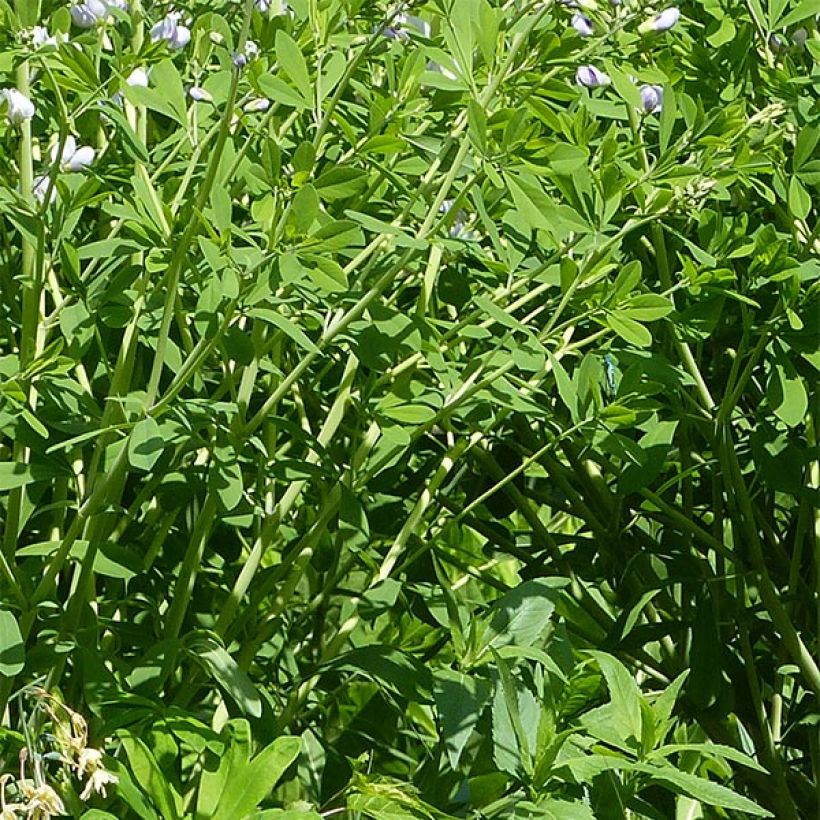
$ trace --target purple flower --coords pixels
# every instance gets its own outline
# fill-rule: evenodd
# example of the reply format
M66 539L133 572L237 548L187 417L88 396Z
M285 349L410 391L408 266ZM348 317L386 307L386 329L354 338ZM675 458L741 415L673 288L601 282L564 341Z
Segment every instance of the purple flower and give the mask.
M639 87L643 113L648 114L662 110L663 98L663 90L661 86L657 85L650 85L646 84Z
M592 65L584 65L577 68L575 79L577 84L590 89L605 86L610 84L611 80L609 76Z
M643 22L638 28L639 33L644 34L652 32L659 33L667 31L674 27L680 18L680 10L676 7L671 7L664 10L650 19Z
M594 30L592 22L588 17L581 13L575 13L571 20L571 25L581 37L588 37L594 35Z

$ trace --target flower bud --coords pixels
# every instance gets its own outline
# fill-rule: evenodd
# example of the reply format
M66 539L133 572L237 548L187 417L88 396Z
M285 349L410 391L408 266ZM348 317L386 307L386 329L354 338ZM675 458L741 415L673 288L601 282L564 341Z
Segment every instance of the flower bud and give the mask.
M25 121L30 120L35 116L36 110L32 101L26 96L16 89L6 89L2 93L7 106L7 118L9 123L13 125L19 125Z
M650 85L646 84L639 87L643 113L647 114L655 112L659 112L662 108L663 100L663 90L661 86L657 85Z
M138 67L133 70L126 79L126 84L133 87L148 87L149 83L148 73L144 68Z
M659 33L667 31L674 27L677 23L680 17L680 10L676 7L671 7L664 10L650 19L645 21L639 25L638 30L640 34L647 34L652 32Z
M577 84L590 89L609 85L611 81L610 77L604 72L591 65L578 66L575 78Z
M572 16L571 25L581 37L588 37L594 35L594 30L592 22L588 17L581 13L577 13Z
M204 89L198 86L193 86L187 91L190 98L196 102L212 102L212 95Z
M268 110L271 104L270 100L263 98L257 98L250 101L244 105L243 110L247 113L263 112Z
M768 44L772 51L779 51L788 46L788 44L784 38L780 34L776 33L771 33L768 39Z

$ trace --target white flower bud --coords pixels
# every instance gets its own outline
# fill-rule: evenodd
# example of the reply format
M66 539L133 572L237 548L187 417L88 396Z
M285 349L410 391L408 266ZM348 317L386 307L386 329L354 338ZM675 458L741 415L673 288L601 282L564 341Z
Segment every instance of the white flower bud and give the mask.
M188 93L192 100L199 102L212 102L213 99L211 94L204 89L198 86L193 86L189 89Z
M126 79L126 84L133 87L148 87L149 83L148 73L144 68L138 67L133 70Z
M16 89L7 89L2 92L7 105L7 118L9 123L13 125L19 125L25 121L30 120L35 116L36 110L32 101L26 96Z
M640 24L638 28L639 33L644 34L653 33L661 33L669 30L676 25L680 17L680 10L676 7L670 7Z
M246 103L243 109L246 113L264 112L270 108L271 102L265 98L257 98Z

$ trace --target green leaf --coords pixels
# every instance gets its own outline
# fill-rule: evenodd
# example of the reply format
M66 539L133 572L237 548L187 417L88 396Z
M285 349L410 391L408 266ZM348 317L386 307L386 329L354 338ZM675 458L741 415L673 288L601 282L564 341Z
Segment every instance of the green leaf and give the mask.
M777 346L775 357L766 392L767 399L774 413L789 427L795 427L804 422L808 408L808 395L804 381L780 346Z
M25 648L23 639L16 619L10 611L0 610L0 675L11 677L20 673L25 665Z
M165 447L165 441L157 422L152 416L147 416L134 426L128 440L128 458L131 466L149 473L161 455Z
M233 457L231 451L221 450L212 459L208 475L208 483L209 489L216 493L222 512L229 512L235 509L242 500L244 492L244 484L241 466Z
M266 308L254 308L248 313L252 316L272 324L292 339L298 346L311 353L318 353L319 349L315 343L307 336L297 323L286 317L278 311Z
M128 759L130 771L141 788L150 798L164 820L179 820L182 802L180 796L166 778L153 755L143 741L129 734L124 734L121 738L122 744Z
M266 798L288 768L297 759L302 747L301 737L283 736L276 739L266 747L242 770L232 773L226 783L212 817L237 818L245 818Z
M228 720L220 733L220 738L224 743L224 751L220 754L214 753L206 754L197 797L195 820L209 820L218 816L217 811L226 791L235 789L237 782L245 784L251 753L251 734L249 722L245 718Z
M258 691L247 675L225 649L211 640L196 639L189 647L192 657L200 663L214 678L227 694L245 714L251 717L260 717L262 710L262 701Z
M637 109L641 109L642 105L640 93L637 87L623 71L610 61L604 61L607 72L611 78L613 86L618 93L630 107Z
M297 43L281 28L276 31L275 44L275 53L280 66L287 76L293 82L302 98L306 101L312 100L313 94L307 64L301 50Z
M796 176L792 176L790 180L788 194L788 201L789 209L793 215L799 219L805 220L810 215L812 204L812 200L810 195Z
M652 342L652 335L649 330L632 318L626 312L619 310L614 310L607 313L606 318L606 323L616 334L629 343L642 348L651 346Z
M456 771L464 748L472 732L477 725L491 692L488 682L480 678L447 669L440 669L434 677L434 697L441 730L440 737L443 743L451 766Z
M570 175L579 169L586 166L589 158L589 154L588 150L568 143L559 143L549 152L548 157L550 165L557 174L562 175Z
M432 420L436 416L436 411L427 405L421 404L396 404L391 403L379 405L379 413L390 419L406 424L423 424Z
M323 291L329 293L337 293L346 291L349 287L346 273L337 262L323 255L303 253L300 258L304 264L303 269L311 280Z
M665 757L683 752L696 752L706 757L730 760L764 774L768 774L768 770L744 753L736 749L723 744L711 743L678 743L663 746L653 750L647 757Z
M818 4L817 0L801 0L796 7L782 18L771 23L770 30L779 29L785 29L814 15L818 15Z
M347 166L337 166L319 176L315 181L314 185L320 199L324 201L333 201L348 198L357 194L365 187L367 180L367 174L360 169Z
M176 118L180 123L187 123L187 113L186 96L181 78L178 70L170 59L164 59L151 66L151 84L167 103L170 108L175 112Z
M262 75L258 80L259 86L264 95L277 103L295 108L299 110L312 107L310 97L304 97L285 82L279 77L268 75Z
M670 767L658 767L645 764L636 764L635 769L648 775L654 781L668 785L675 791L707 804L721 807L727 809L744 812L759 817L770 817L774 815L752 801L721 785L704 778Z
M65 473L61 470L57 469L55 465L37 464L39 463L26 464L15 462L0 462L0 492L4 492L21 487L33 482L50 480Z
M492 603L490 610L488 628L485 634L485 649L491 647L496 649L509 644L527 646L533 646L549 626L550 620L562 590L568 583L567 579L556 578L525 581Z
M516 776L532 769L532 754L536 748L538 727L541 708L531 691L509 675L504 675L497 684L492 704L492 721L493 761L500 770ZM506 667L506 663L497 659L499 670Z
M349 672L374 681L389 690L409 699L419 699L423 693L430 691L432 684L429 672L425 666L410 655L400 650L377 644L372 644L350 650L322 666L321 671L340 671Z
M319 213L320 208L319 197L315 188L310 184L306 184L297 191L291 202L288 214L288 223L297 234L306 234Z
M620 306L619 314L639 322L648 322L655 321L668 315L675 309L670 299L654 294L643 294L634 297Z
M611 715L615 729L623 740L633 739L640 742L642 731L641 703L642 697L640 691L632 675L627 668L611 655L598 651L589 651L588 654L595 659L605 678L610 695Z

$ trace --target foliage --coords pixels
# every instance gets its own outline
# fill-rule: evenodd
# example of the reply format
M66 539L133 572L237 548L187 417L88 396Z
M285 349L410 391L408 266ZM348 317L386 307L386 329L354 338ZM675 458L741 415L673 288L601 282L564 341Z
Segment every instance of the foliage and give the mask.
M173 10L161 2L0 0L0 141L0 530L0 678L4 817L169 818L585 818L810 817L817 804L820 568L818 161L820 56L816 0L686 0L679 13L640 3L431 0L404 5L358 0L187 0ZM77 793L70 778L96 775L97 787ZM36 779L16 778L18 759L33 763Z

